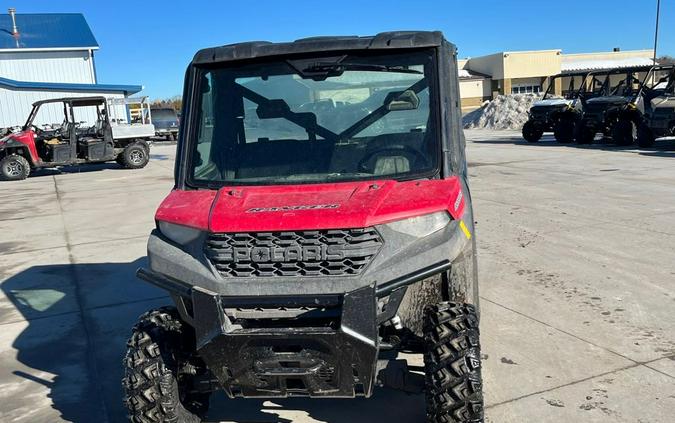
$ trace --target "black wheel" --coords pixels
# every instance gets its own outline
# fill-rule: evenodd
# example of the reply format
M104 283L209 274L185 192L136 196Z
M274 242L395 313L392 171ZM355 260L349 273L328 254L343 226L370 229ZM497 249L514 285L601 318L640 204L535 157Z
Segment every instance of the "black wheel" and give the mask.
M424 360L425 364L427 417L427 423L483 423L483 401L478 318L476 309L471 305L443 302L425 308L424 332L425 350Z
M525 140L529 142L536 142L540 140L543 134L543 130L533 121L527 121L524 125L522 129L522 135Z
M554 126L554 136L556 140L560 143L569 143L573 141L574 137L574 120L569 118L560 118Z
M145 142L136 142L135 143L129 144L118 157L120 164L127 169L139 169L145 167L149 161L149 148Z
M20 155L16 154L9 154L0 160L0 175L3 181L13 181L26 179L30 173L30 164L27 159Z
M578 123L575 127L574 133L575 133L574 140L575 138L576 143L581 144L592 144L595 137L595 133L596 133L595 129L591 126L587 124L582 121Z
M612 131L612 137L613 141L616 145L623 146L627 146L632 145L635 141L637 137L637 127L633 121L625 119L621 119L616 122L613 126Z
M637 142L640 148L647 148L652 147L655 141L655 137L653 133L649 127L645 123L641 123L637 129Z
M128 410L130 420L135 423L157 423L164 422L197 423L202 421L202 417L208 409L209 393L196 393L192 391L194 376L191 375L196 367L190 361L189 343L194 344L194 336L190 327L181 321L175 308L164 307L143 314L133 329L124 360L125 369L123 383L125 394L125 404Z

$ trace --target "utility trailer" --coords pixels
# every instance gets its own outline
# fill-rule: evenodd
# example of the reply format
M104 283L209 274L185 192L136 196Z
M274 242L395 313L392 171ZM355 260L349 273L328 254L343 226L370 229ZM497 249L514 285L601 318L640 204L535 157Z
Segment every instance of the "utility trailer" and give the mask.
M183 131L178 142L174 188L155 213L157 225L148 240L149 267L138 270L138 277L169 292L176 306L157 308L141 316L128 341L123 383L129 416L135 422L200 422L207 411L211 393L220 390L232 398L264 398L306 396L318 398L371 397L376 386L415 387L426 392L426 420L431 423L482 423L483 413L475 234L461 117L456 48L438 32L388 32L369 37L316 37L287 43L249 42L198 51L187 70L182 119ZM425 371L420 383L403 383L416 379L397 355L405 351L424 355Z
M0 180L19 180L27 178L32 170L41 168L80 165L116 161L125 168L136 169L144 167L149 161L149 140L154 134L150 110L146 98L130 99L107 99L103 97L77 97L45 100L34 103L26 123L20 131L11 133L0 139ZM38 119L55 116L59 114L60 124L49 124L38 126ZM132 105L142 112L137 120L131 122L129 110Z

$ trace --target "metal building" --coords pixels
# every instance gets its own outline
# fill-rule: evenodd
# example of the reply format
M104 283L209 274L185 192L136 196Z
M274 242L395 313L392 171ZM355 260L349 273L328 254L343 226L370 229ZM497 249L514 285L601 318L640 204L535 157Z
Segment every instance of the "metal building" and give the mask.
M35 101L53 98L77 96L100 95L113 98L123 98L140 92L144 87L137 85L115 85L98 83L94 55L99 46L90 28L82 14L17 14L11 8L8 15L0 15L0 127L20 126L24 123ZM48 124L59 123L63 115L62 111L46 109L37 119L37 124ZM83 121L89 121L93 116L76 117Z
M462 109L466 111L477 108L486 100L500 94L542 93L547 87L551 76L563 73L641 66L652 66L653 50L622 51L618 48L610 52L566 54L559 49L550 50L501 52L489 55L459 60L460 93L462 98ZM555 80L557 94L567 87L569 81L563 78Z

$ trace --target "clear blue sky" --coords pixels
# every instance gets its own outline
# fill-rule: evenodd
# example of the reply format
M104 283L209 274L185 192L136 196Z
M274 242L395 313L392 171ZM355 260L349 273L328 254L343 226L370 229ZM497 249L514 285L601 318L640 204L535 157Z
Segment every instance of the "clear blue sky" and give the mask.
M143 84L146 88L143 93L153 98L170 97L181 93L185 68L196 51L201 48L242 41L259 40L284 41L312 35L368 35L382 31L411 29L442 30L448 39L458 46L460 58L510 50L561 49L565 52L607 51L617 46L624 50L652 48L656 0L650 0L502 0L435 0L346 0L332 1L312 0L188 1L126 0L106 1L31 0L3 2L8 6L16 6L18 13L57 12L79 12L85 15L101 47L95 59L100 83ZM675 55L675 0L662 0L659 54Z

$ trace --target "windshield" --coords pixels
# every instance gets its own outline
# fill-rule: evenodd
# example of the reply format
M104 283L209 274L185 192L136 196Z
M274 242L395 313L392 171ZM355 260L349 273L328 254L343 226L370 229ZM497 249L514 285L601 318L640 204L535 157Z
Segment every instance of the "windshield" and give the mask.
M200 69L195 121L188 182L196 185L312 183L381 178L406 179L430 176L438 169L439 139L437 134L435 108L429 105L434 101L433 66L433 50L401 54L329 57L269 62L263 64Z
M546 90L543 96L543 99L561 99L574 100L578 98L583 91L585 80L585 74L567 74L565 75L556 75L550 78L550 80Z

